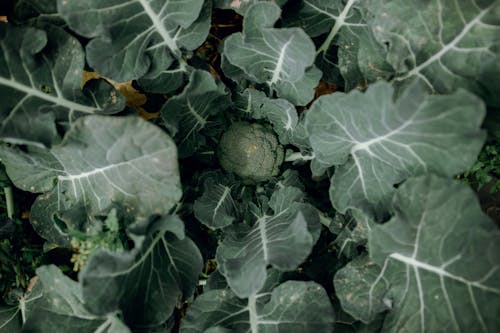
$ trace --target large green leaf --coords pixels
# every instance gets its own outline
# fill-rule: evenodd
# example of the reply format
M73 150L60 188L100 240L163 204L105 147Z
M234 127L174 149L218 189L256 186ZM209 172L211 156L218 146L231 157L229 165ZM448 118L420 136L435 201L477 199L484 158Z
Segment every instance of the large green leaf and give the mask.
M65 276L55 265L41 267L36 271L39 278L38 286L35 288L40 288L39 292L32 300L29 311L25 316L22 332L44 332L65 333L69 331L76 330L80 332L105 333L128 333L131 331L121 322L116 313L108 313L101 316L94 315L85 309L82 297L82 292L81 285Z
M224 56L231 64L244 72L249 79L255 82L267 84L270 88L275 89L282 93L290 87L277 89L283 83L295 83L303 80L307 69L314 64L314 43L301 28L285 28L277 29L272 27L281 15L281 9L275 4L267 2L260 2L252 6L247 10L244 22L243 33L234 33L224 41Z
M129 0L124 2L115 0L102 0L74 1L58 0L58 10L72 29L81 35L91 39L86 48L88 64L101 74L121 82L139 78L148 73L155 76L165 69L167 64L171 63L172 58L180 59L182 54L181 49L193 50L203 42L208 32L208 25L203 23L195 24L203 5L204 0ZM201 21L207 21L204 16Z
M497 332L500 328L498 312L500 304L500 232L497 227L482 211L474 193L466 185L450 180L430 175L409 179L399 188L392 203L393 218L385 224L374 227L369 238L369 250L371 261L353 262L335 275L335 285L344 309L356 318L368 322L380 311L388 310L382 332Z
M29 317L34 314L33 311L43 296L43 288L41 283L39 277L36 277L31 280L27 291L22 295L17 295L17 304L13 305L8 305L0 304L0 333L14 333L21 332L22 325L26 322ZM12 297L17 291L14 290L10 296Z
M78 120L71 128L60 145L53 146L50 150L32 149L26 153L19 149L5 146L0 147L0 157L5 166L10 179L20 188L32 192L51 192L38 198L45 204L33 206L43 210L48 206L52 206L57 211L62 211L79 206L85 207L91 216L110 209L116 203L123 206L131 213L143 218L153 214L167 213L180 199L181 193L176 148L171 138L159 128L136 116L124 117L88 116ZM44 228L55 227L50 212L40 214L35 210L34 215L38 220L31 221L34 225L42 224Z
M260 2L272 1L281 6L285 4L289 0L233 0L216 0L214 1L216 8L231 9L235 11L241 15L245 15L246 11L254 4Z
M129 233L130 237L134 239L135 245L133 251L122 253L114 253L102 250L97 252L92 256L79 276L83 286L83 297L87 309L94 314L101 315L111 312L119 311L123 314L125 322L132 328L153 328L166 322L175 308L192 295L197 284L198 277L201 272L203 263L201 255L195 244L188 238L184 236L184 229L183 222L175 216L167 216L152 221L149 226L136 226Z
M20 332L21 326L20 313L20 309L16 306L0 305L0 333L16 333Z
M468 92L461 90L451 95L428 95L420 84L416 83L408 87L397 100L393 101L393 89L387 82L377 82L369 87L365 93L353 91L348 94L340 93L320 97L306 114L306 125L317 162L325 166L337 165L331 182L330 195L333 206L344 214L348 208L358 208L372 215L380 217L384 215L395 185L411 176L431 171L443 175L451 176L467 170L474 163L485 139L485 133L480 128L485 112L483 102Z
M201 142L200 137L200 131L206 128L211 121L210 117L222 112L230 106L230 99L229 92L221 82L216 80L209 72L201 70L196 70L191 73L188 85L184 89L182 93L169 99L161 109L161 115L167 127L171 132L179 147L179 155L182 157L189 156L196 151Z
M65 24L64 20L57 14L57 0L18 0L14 2L13 11L12 15L8 14L9 20L17 23L30 24L50 23L60 25Z
M371 27L379 42L388 44L387 61L393 66L397 74L395 81L405 83L414 78L421 80L434 92L443 93L454 91L458 88L465 88L483 97L488 97L487 103L500 107L500 91L498 86L492 87L490 81L479 75L482 70L500 77L499 68L494 64L500 57L500 23L499 19L500 4L497 0L469 1L453 1L435 0L431 1L409 0L372 0L371 9L375 14ZM487 89L493 89L495 93L488 94Z
M311 252L313 245L318 240L320 226L318 213L315 208L308 204L303 203L305 193L294 187L282 187L273 193L269 201L269 205L273 213L269 214L265 211L255 213L257 220L252 227L244 223L236 224L225 229L225 239L219 246L217 250L217 259L220 271L226 278L230 287L237 296L244 298L260 290L264 285L266 278L266 268L270 265L281 271L288 271L296 269L298 265L302 263Z
M17 143L29 143L39 145L49 145L60 140L56 126L66 126L82 115L97 113L111 113L121 111L125 105L124 98L109 85L101 81L90 90L82 92L81 85L84 62L84 54L78 40L59 28L47 25L46 31L32 28L14 28L9 25L0 24L0 99L0 138L6 141Z
M332 306L324 289L318 284L314 282L288 281L280 285L271 284L258 293L252 295L246 299L238 298L234 293L227 289L211 290L198 297L188 310L187 315L181 326L181 333L227 332L238 333L332 333L335 318Z
M171 93L175 91L186 83L194 69L186 63L184 59L172 59L172 63L165 63L164 69L162 68L142 77L138 82L145 91L153 93L160 93L164 94ZM184 47L188 49L196 49L207 37L210 27L212 4L210 0L205 2L198 18L186 33L179 35L179 42L185 44Z
M392 68L385 62L385 52L382 46L375 41L370 27L367 22L367 1L363 0L333 1L329 0L302 0L296 11L287 20L287 25L299 25L312 37L326 36L320 45L317 52L317 64L323 72L325 80L332 81L336 71L340 72L345 81L346 91L358 87L364 87L369 83L381 79L388 79L392 73Z

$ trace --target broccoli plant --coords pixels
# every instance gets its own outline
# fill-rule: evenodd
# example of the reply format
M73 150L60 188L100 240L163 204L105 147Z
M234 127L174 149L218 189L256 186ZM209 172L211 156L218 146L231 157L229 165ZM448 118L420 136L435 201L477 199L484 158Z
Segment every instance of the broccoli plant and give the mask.
M278 142L276 134L269 128L259 124L254 123L236 122L230 126L222 136L219 143L217 153L222 168L239 176L245 182L249 183L266 181L277 175L284 158L284 152L283 148Z
M500 332L500 231L486 213L499 211L470 188L498 178L498 143L484 144L498 133L500 98L500 0L336 0L10 0L6 19L0 16L0 160L6 172L5 181L17 200L0 199L0 288L8 293L0 302L0 332L164 333ZM456 180L465 173L472 184Z

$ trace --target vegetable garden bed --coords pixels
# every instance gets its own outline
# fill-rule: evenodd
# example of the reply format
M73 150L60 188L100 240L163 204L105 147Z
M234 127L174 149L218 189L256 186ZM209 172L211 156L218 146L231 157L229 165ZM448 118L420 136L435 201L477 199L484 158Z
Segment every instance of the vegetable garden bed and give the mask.
M0 15L0 210L0 332L110 332L254 333L407 332L500 332L500 181L500 2L496 0L275 0L79 0L9 0Z

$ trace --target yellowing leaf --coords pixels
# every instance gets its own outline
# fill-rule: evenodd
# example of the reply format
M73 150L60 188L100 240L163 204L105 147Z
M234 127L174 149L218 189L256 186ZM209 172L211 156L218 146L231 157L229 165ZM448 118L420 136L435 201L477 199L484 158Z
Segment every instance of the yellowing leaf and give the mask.
M108 78L101 77L98 73L94 72L84 71L82 79L82 86L86 84L88 80L102 78L107 81L126 98L126 102L128 106L135 108L138 112L140 116L148 120L158 117L159 112L153 113L149 113L142 107L147 101L146 95L142 93L133 87L132 81L123 82L123 83L116 82Z
M147 100L147 97L132 86L132 81L128 81L123 83L118 83L109 79L105 79L109 82L123 95L125 96L127 104L128 105L136 108L145 104Z
M140 116L145 119L148 120L157 118L160 114L159 110L158 112L156 112L152 113L147 111L143 108L142 107L138 107L136 108Z
M84 69L82 79L82 83L81 85L82 87L89 81L93 79L97 79L100 78L99 74L95 73L97 72L93 72L85 71Z

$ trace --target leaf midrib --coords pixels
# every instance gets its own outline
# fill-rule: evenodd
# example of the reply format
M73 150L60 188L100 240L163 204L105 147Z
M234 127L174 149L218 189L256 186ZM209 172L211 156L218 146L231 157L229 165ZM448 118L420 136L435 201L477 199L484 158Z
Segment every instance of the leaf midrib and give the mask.
M479 14L475 18L465 25L461 32L449 43L443 46L438 52L434 54L425 61L419 65L415 67L404 75L394 79L397 81L401 81L406 79L421 72L421 70L427 67L436 61L441 59L444 54L455 47L476 24L489 12L493 5L479 12Z
M493 288L476 281L471 281L466 279L462 277L451 273L440 267L435 266L421 261L415 258L406 256L399 253L392 253L388 257L412 267L416 269L421 269L431 273L433 273L441 277L445 277L456 281L466 285L475 287L484 291L500 295L500 289Z
M145 12L152 22L156 30L160 35L166 44L172 52L172 53L177 54L179 51L178 47L174 39L167 30L162 23L161 19L155 12L147 0L137 0L143 8ZM168 6L168 0L164 5L164 6Z
M98 109L84 105L70 101L60 96L56 97L42 92L33 88L13 80L9 80L2 77L0 77L0 85L3 85L9 87L27 94L27 95L36 97L52 103L58 105L65 107L71 110L75 110L80 112L94 114Z

